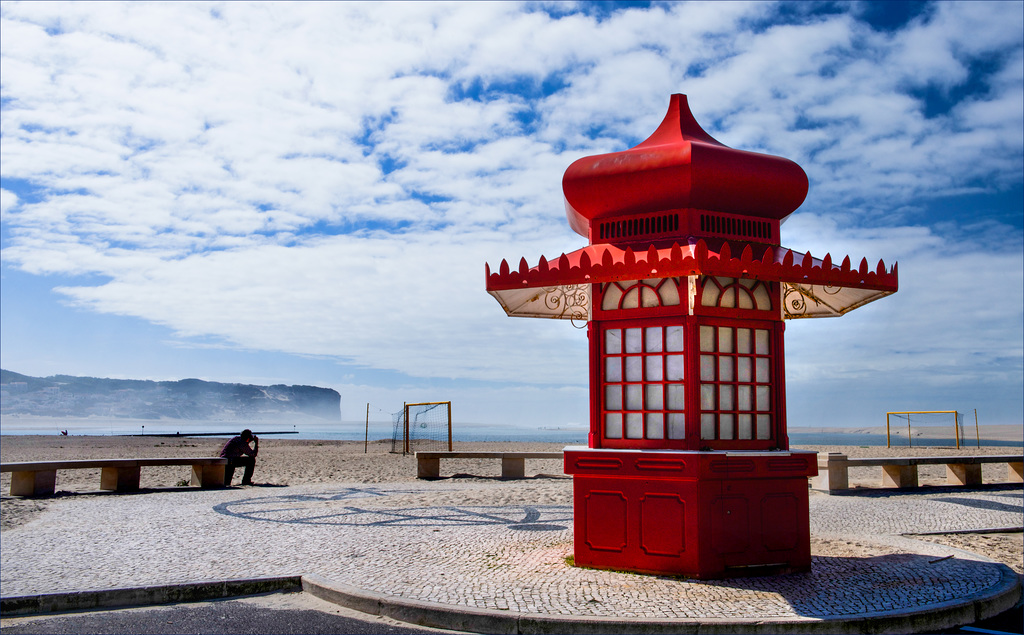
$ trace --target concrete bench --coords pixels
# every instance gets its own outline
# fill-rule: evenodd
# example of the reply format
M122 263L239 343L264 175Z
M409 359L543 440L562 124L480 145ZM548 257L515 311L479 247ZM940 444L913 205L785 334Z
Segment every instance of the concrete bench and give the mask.
M125 491L139 491L141 467L192 465L191 484L204 488L224 487L225 469L228 462L227 458L203 457L176 457L166 458L105 459L17 462L0 464L0 472L12 472L11 496L41 496L55 494L56 474L58 470L101 468L100 490Z
M522 479L525 475L525 459L535 459L562 460L563 452L491 452L429 451L415 453L417 461L417 477L423 479L435 479L440 478L440 459L500 459L502 468L501 479Z
M1007 464L1007 483L1024 483L1024 455L949 456L868 458L850 458L840 453L829 453L823 457L819 454L818 463L819 475L812 478L811 489L833 492L849 489L848 469L852 467L882 467L882 488L918 488L918 465L946 465L947 485L977 486L982 484L982 464Z

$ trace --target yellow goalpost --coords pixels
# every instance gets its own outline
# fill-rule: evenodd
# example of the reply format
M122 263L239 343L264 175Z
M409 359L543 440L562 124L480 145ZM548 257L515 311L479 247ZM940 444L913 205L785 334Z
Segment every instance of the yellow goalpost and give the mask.
M450 400L436 402L404 403L402 411L393 414L394 427L391 452L406 454L419 450L442 450L446 447L449 452L453 447L451 404Z
M886 425L887 447L891 447L891 441L892 429L890 419L894 416L898 418L905 417L907 421L908 445L912 448L912 438L911 415L952 415L953 434L956 444L958 450L961 446L961 441L964 435L963 430L963 419L962 414L957 411L944 410L942 411L894 411L886 413ZM978 430L977 413L975 409L975 421L976 441L980 448L980 434Z

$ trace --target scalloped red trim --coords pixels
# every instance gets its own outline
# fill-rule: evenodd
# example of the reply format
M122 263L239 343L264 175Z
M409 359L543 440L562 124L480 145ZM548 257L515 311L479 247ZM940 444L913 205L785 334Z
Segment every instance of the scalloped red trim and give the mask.
M820 260L785 248L768 248L761 259L754 258L750 245L746 246L738 258L732 256L730 245L726 242L718 252L711 251L703 240L698 240L694 245L680 246L677 242L668 248L657 249L653 245L644 252L635 252L630 248L623 249L609 244L589 245L550 262L541 256L537 266L530 268L525 258L521 258L518 270L513 271L503 259L497 273L492 273L489 265L485 264L486 289L490 291L602 282L697 275L707 275L887 291L898 291L898 273L896 263L888 272L882 259L871 271L865 258L856 270L852 268L850 257L846 256L840 265L834 265L830 253Z

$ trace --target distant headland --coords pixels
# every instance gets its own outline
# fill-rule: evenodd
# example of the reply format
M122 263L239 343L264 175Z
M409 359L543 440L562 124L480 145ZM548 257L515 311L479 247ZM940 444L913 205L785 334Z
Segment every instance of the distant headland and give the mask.
M197 379L170 381L127 380L57 375L45 378L33 377L6 370L0 370L0 414L54 417L87 417L94 416L139 419L161 419L251 421L277 419L287 415L303 414L327 420L340 421L340 394L332 389L312 386L256 385L210 382Z

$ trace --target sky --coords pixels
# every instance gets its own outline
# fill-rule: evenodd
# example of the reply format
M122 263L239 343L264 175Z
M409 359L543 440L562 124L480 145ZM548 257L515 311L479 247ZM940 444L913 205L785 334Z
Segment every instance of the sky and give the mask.
M1024 407L1024 8L1021 2L573 3L173 3L3 2L0 16L0 366L24 374L318 385L341 392L343 420L386 419L406 402L451 400L454 421L529 428L587 425L587 333L566 321L510 318L484 290L484 264L551 259L587 244L566 222L560 178L574 159L635 146L658 127L673 93L686 93L696 120L729 147L784 156L801 165L811 181L807 200L782 226L782 244L801 252L899 264L900 292L837 319L790 320L785 334L789 426L883 426L887 410L959 410L983 424L1021 424Z

